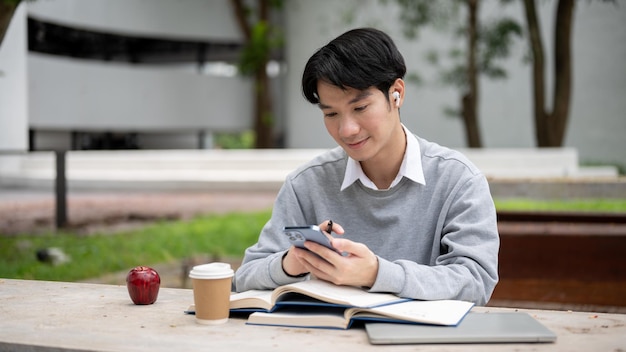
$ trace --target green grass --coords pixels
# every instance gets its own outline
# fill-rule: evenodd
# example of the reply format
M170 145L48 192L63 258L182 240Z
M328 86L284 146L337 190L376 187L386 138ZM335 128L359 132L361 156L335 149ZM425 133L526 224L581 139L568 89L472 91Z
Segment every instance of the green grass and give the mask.
M196 255L241 256L245 249L256 241L261 228L269 218L270 211L254 213L199 217L189 221L158 222L138 230L113 234L100 234L84 236L69 232L62 232L37 235L0 236L0 277L11 278L62 281L76 281L132 268L138 265L150 265L178 260ZM44 247L60 247L71 257L71 262L53 266L38 262L35 255L36 250Z
M548 211L572 211L595 212L611 212L626 213L626 199L576 199L564 201L558 200L547 200L543 201L523 199L514 199L500 200L496 199L495 202L497 210L521 210Z
M63 231L49 234L6 236L0 235L0 278L10 278L64 281L77 281L100 276L104 274L126 270L138 265L153 265L167 262L171 262L198 255L211 255L233 257L241 257L246 248L256 242L260 230L270 216L270 210L261 212L247 213L234 213L225 215L205 216L186 221L161 221L137 230L113 234L85 235ZM626 213L626 199L616 200L605 200L540 201L523 199L514 200L496 200L497 210L593 211ZM36 261L35 250L46 247L60 247L72 258L71 262L55 266L44 264Z

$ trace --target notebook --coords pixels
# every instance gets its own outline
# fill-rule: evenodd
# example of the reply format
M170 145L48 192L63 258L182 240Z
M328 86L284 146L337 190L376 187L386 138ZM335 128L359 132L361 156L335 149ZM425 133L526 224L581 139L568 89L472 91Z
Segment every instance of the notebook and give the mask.
M511 343L552 342L556 341L556 335L542 324L526 313L518 312L510 313L470 313L456 326L442 326L407 324L369 323L365 326L368 337L371 344L405 344L472 343Z

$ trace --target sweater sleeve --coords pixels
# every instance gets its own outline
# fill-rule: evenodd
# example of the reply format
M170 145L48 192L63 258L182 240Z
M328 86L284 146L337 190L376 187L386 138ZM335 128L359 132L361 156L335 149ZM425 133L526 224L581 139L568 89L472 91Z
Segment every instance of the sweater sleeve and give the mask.
M486 179L483 175L479 174L471 178L450 195L442 211L439 229L441 229L440 252L434 263L422 264L406 260L389 261L379 257L379 269L375 283L371 288L371 292L391 292L403 297L428 300L443 299L456 299L470 301L482 306L487 303L498 280L498 262L499 236L497 230L496 212Z
M257 243L246 250L242 264L235 274L233 285L234 290L238 292L249 290L270 290L282 285L307 279L306 277L296 278L288 276L282 268L282 257L291 246L287 238L283 233L283 226L305 223L296 195L288 179L281 188L275 201L271 218L262 229Z

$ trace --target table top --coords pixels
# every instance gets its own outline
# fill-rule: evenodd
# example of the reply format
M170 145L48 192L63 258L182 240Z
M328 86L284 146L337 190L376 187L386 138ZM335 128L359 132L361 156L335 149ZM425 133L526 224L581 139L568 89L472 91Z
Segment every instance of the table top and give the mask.
M346 330L312 329L246 325L243 318L231 318L226 324L215 326L197 325L194 316L182 313L193 301L193 292L189 289L161 288L156 304L140 306L132 304L125 286L78 283L0 279L0 350L12 350L45 351L48 347L52 350L139 351L251 350L258 351L275 350L322 351L328 350L359 351L381 350L390 351L415 350L415 345L376 346L369 344L365 330L357 327ZM610 351L626 349L626 315L618 314L483 307L473 307L475 312L525 311L558 335L556 343L522 344L420 345L419 350L432 351Z

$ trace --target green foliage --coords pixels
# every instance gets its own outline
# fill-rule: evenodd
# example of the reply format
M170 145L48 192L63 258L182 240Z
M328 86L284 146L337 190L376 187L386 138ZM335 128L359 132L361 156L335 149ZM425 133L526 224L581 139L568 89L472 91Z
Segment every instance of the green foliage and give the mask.
M467 57L468 53L465 42L468 31L465 12L467 0L445 1L417 0L395 0L401 9L399 17L403 32L407 38L418 38L420 30L426 27L430 27L441 32L451 34L457 41L456 46L443 55L434 50L429 50L426 55L426 61L438 67L440 80L443 84L455 86L460 89L466 89L468 82ZM499 61L509 56L512 45L517 37L521 37L523 33L521 25L512 18L506 17L502 18L496 18L477 28L477 72L491 79L501 79L506 78L506 70L499 65ZM383 4L390 0L381 0ZM445 63L444 57L448 59Z
M239 71L244 75L254 75L259 68L259 66L266 63L269 56L269 43L265 38L269 30L269 26L264 22L258 22L252 27L250 40L244 48L239 60Z
M440 73L440 78L442 82L449 85L453 85L459 87L464 87L467 83L467 67L462 64L458 64L446 70L445 70Z
M241 74L248 76L254 75L259 69L265 69L265 66L270 58L272 50L282 47L284 43L283 37L276 27L274 27L263 21L259 21L251 27L251 35L250 39L243 49L242 53L239 59L238 67Z
M405 80L419 86L423 84L424 80L418 73L414 72L410 72L405 76Z
M2 246L0 246L0 277L9 278L63 281L76 281L124 270L140 265L151 265L199 255L241 256L246 248L256 242L261 229L270 216L270 211L253 213L235 213L217 216L209 216L199 217L189 221L159 222L135 231L122 232L114 234L102 234L83 236L70 232L51 233L43 235L32 235L24 234L12 237L2 237ZM35 253L38 248L59 247L71 257L70 262L54 266L37 261Z
M480 72L492 79L501 79L506 78L506 72L502 67L498 66L496 60L509 57L511 45L515 37L522 37L523 34L521 24L510 18L502 18L482 27L479 33L480 52L479 55L480 60L479 67Z
M421 0L395 0L402 10L399 15L403 30L404 35L408 38L417 38L421 28L430 25L437 29L443 29L448 27L453 18L457 17L459 13L459 1L443 1ZM385 4L389 0L380 0Z
M426 57L427 62L433 65L435 65L439 64L440 60L440 55L437 51L430 49L432 50L428 50L425 57Z
M255 142L255 132L251 130L238 133L217 133L215 136L215 144L216 148L225 149L250 149L254 148Z
M1 3L15 7L17 7L22 0L2 0Z

